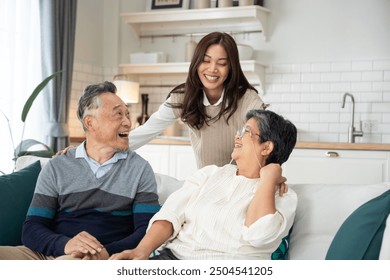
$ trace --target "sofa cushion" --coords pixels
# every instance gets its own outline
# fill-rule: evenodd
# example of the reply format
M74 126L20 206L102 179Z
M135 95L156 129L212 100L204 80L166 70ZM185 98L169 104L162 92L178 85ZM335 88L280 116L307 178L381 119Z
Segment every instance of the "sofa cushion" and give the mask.
M390 184L376 184L353 185L337 184L332 185L322 184L292 184L288 186L298 194L298 204L290 240L289 259L300 260L313 260L320 259L324 260L330 245L337 231L345 220L353 211L366 202L390 189Z
M291 228L288 233L288 235L283 238L280 245L279 246L272 254L271 256L271 260L287 260L288 258L289 245L291 233L293 228Z
M6 175L0 176L0 245L11 245L13 246L21 244L21 238L22 226L24 222L28 208L30 204L34 191L37 179L41 169L40 161L37 161L32 164L18 171Z
M41 168L45 167L44 166L51 158L40 157L32 155L26 155L17 158L15 166L15 171L17 171L26 167L35 162L39 160L41 164Z
M157 190L159 198L159 202L161 206L162 206L170 194L181 188L185 182L164 174L156 173L155 172L155 177L157 186Z
M379 258L384 230L386 226L386 221L390 211L390 190L367 202L354 211L344 222L336 234L331 244L326 256L326 259L335 260L359 260L368 259L373 260Z

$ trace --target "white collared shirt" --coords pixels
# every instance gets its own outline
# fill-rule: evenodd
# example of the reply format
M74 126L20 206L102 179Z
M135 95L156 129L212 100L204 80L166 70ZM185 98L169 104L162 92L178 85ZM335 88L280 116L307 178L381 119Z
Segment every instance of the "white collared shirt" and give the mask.
M206 94L204 90L203 93L204 97L203 100L203 105L207 107L208 106L217 106L221 103L222 103L224 95L224 90L223 90L221 95L217 102L214 104L212 104L210 103Z
M109 159L105 162L101 164L95 160L88 156L88 155L85 149L85 140L83 143L79 145L76 149L75 156L75 158L84 158L93 172L96 177L96 178L100 178L106 174L118 160L127 158L127 153L123 152L116 152L113 157Z

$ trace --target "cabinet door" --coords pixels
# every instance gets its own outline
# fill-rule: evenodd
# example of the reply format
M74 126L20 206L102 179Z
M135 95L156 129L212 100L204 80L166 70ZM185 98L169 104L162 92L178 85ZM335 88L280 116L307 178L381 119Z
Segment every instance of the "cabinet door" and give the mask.
M149 162L155 172L167 175L169 175L169 145L154 145L148 144L150 145L145 145L136 150L136 153L143 157L143 158Z
M174 177L180 180L185 180L188 176L193 174L197 169L196 161L195 158L194 153L191 146L186 146L172 145L170 148L170 173L169 175Z
M388 152L376 151L364 151L336 150L332 151L317 149L294 149L288 161L283 166L283 173L290 184L304 183L311 184L370 184L383 182L389 180L389 175L390 161Z

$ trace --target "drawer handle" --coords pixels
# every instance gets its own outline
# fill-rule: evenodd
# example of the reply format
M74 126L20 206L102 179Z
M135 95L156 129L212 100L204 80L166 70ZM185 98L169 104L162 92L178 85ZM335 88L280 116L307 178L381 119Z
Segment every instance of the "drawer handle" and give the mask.
M336 152L332 151L328 151L326 154L327 157L339 157L339 154Z

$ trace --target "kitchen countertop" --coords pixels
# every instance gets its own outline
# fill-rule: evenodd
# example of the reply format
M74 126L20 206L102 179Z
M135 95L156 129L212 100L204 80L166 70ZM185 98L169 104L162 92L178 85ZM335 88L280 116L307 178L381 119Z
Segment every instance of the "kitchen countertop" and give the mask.
M297 142L295 148L306 149L316 149L339 150L359 150L382 151L390 151L390 144L368 143L351 143L329 142ZM160 136L148 143L150 144L163 145L190 145L189 137L167 136ZM80 143L85 139L82 137L71 137L70 141L73 143Z
M351 143L329 142L297 142L295 148L310 149L330 149L341 150L339 149L346 150L362 150L383 151L390 151L390 144L368 143Z
M359 150L386 151L390 151L390 144L366 143L350 143L328 142L297 142L295 148L308 149L324 149L333 150L331 149L338 150ZM183 145L190 145L189 139L185 137L159 137L156 139L151 141L150 144Z

